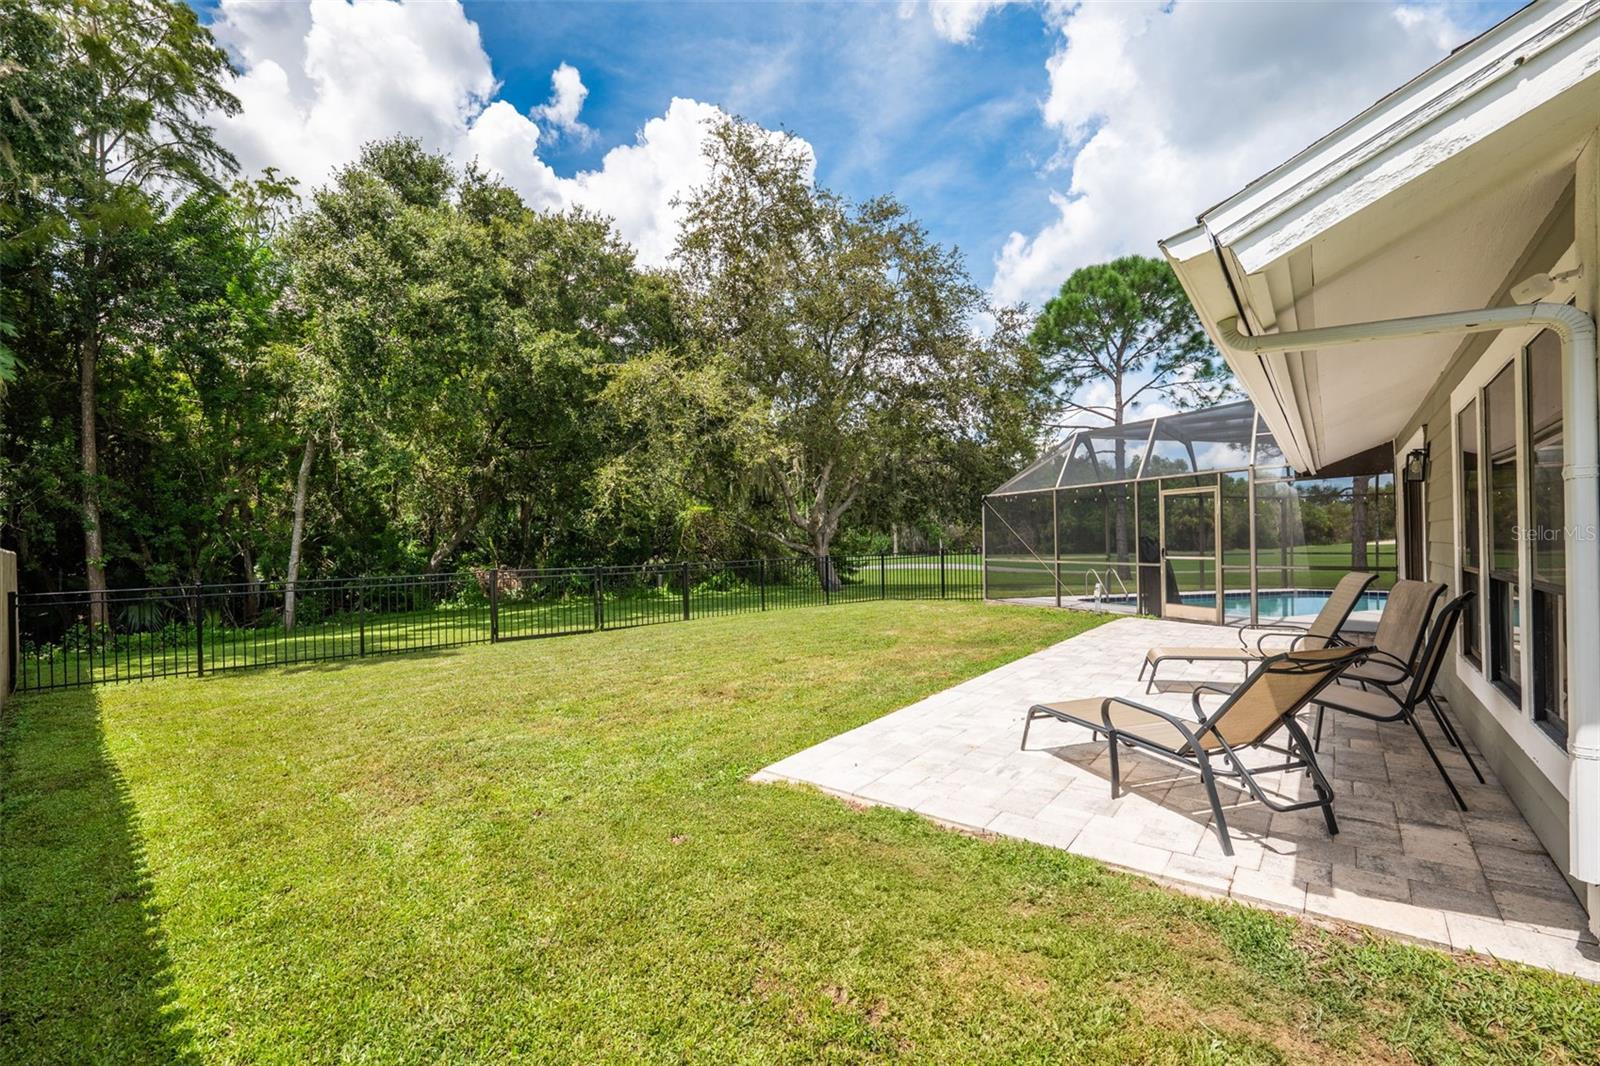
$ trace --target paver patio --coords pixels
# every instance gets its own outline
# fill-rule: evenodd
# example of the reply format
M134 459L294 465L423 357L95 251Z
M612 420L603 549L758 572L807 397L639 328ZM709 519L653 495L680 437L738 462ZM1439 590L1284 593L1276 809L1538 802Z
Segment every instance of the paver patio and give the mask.
M1330 837L1317 810L1274 814L1242 792L1223 791L1236 854L1223 856L1199 778L1142 753L1123 756L1123 795L1111 798L1106 746L1083 729L1054 721L1035 722L1027 751L1019 750L1024 712L1033 703L1097 695L1126 695L1187 716L1192 683L1240 680L1243 668L1232 664L1164 664L1160 691L1147 695L1136 676L1146 649L1156 645L1229 645L1236 641L1231 629L1130 617L1114 621L982 675L768 766L755 779L804 783L862 802L911 810L955 827L1017 837L1068 850L1202 894L1222 895L1308 917L1352 922L1438 946L1478 952L1600 980L1600 950L1565 879L1487 767L1481 786L1430 720L1425 726L1470 807L1460 813L1407 725L1383 725L1329 712L1319 761L1334 785L1340 834ZM1263 775L1261 783L1282 797L1310 794L1302 773Z

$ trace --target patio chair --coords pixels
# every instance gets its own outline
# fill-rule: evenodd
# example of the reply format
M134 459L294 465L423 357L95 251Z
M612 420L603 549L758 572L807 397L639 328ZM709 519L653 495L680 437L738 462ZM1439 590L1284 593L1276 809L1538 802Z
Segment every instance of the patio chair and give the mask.
M1153 691L1159 665L1168 660L1244 663L1247 670L1273 653L1266 650L1266 642L1273 637L1291 637L1287 646L1277 651L1323 648L1341 642L1338 635L1366 589L1377 578L1375 573L1353 572L1341 578L1312 622L1307 625L1285 622L1241 626L1238 630L1239 647L1159 647L1148 650L1138 678L1144 681L1146 668L1150 671L1146 691ZM1259 631L1252 644L1248 634Z
M1234 854L1216 783L1217 777L1237 778L1251 795L1273 811L1283 812L1320 807L1331 836L1339 831L1333 812L1333 789L1316 763L1312 745L1294 716L1343 672L1366 655L1365 649L1337 646L1281 653L1262 659L1243 684L1232 690L1211 686L1199 686L1190 698L1194 721L1120 697L1092 698L1032 706L1027 713L1022 740L1024 750L1033 720L1046 717L1075 724L1109 740L1112 797L1120 792L1118 749L1121 745L1139 749L1199 773L1207 793L1224 854ZM1277 803L1255 781L1258 774L1301 769L1310 774L1316 798L1299 802ZM1264 749L1284 757L1284 762L1267 766L1247 766L1238 755L1244 749ZM1207 715L1200 698L1208 693L1223 695L1223 703ZM1286 746L1269 742L1281 729L1289 733Z
M1428 633L1428 624L1436 605L1447 592L1442 583L1401 580L1391 589L1375 635L1373 649L1367 660L1348 671L1342 680L1370 689L1375 688L1395 702L1402 702L1423 656L1424 639ZM1448 743L1463 753L1471 770L1481 784L1484 780L1483 774L1456 730L1429 689L1424 688L1421 698L1431 711Z
M1447 591L1442 583L1400 579L1390 590L1375 634L1370 657L1347 674L1346 680L1357 680L1386 687L1401 684L1408 680L1427 632L1428 622L1437 602Z
M1412 727L1460 809L1466 811L1467 805L1417 719L1417 709L1426 702L1439 721L1442 730L1448 738L1452 731L1431 694L1431 688L1441 668L1456 627L1474 593L1470 589L1446 605L1435 618L1430 634L1403 693L1396 697L1388 686L1375 689L1344 684L1332 685L1319 692L1313 701L1316 706L1313 747L1319 750L1325 712L1330 709L1378 722L1404 721ZM1478 768L1464 744L1457 744L1476 774ZM1356 672L1353 668L1346 677Z

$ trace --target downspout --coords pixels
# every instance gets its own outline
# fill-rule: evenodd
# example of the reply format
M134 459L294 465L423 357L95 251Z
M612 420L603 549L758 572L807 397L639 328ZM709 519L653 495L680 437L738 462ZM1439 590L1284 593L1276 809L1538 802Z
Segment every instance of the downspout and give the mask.
M1600 508L1600 394L1597 390L1595 321L1587 313L1567 305L1536 303L1530 305L1455 312L1311 329L1252 337L1239 334L1237 318L1217 323L1224 347L1255 353L1318 350L1329 347L1444 334L1474 334L1529 327L1548 328L1556 334L1562 346L1562 378L1566 417L1567 446L1563 471L1566 520L1573 535L1567 541L1579 550L1568 552L1566 562L1569 591L1565 608L1568 640L1569 768L1569 871L1578 881L1600 885L1600 656L1593 653L1600 645Z

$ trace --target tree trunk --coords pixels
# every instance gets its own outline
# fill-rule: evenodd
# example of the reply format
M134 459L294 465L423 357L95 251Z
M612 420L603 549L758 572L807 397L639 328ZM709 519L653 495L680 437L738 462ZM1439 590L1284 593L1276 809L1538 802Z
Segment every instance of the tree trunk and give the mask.
M426 571L429 575L438 573L444 564L451 556L470 532L475 528L483 507L476 503L469 513L443 541L436 545L430 556Z
M1353 489L1351 519L1351 570L1365 570L1368 565L1367 538L1368 526L1367 490L1368 479L1365 475L1353 478Z
M1119 481L1114 504L1114 538L1115 560L1120 564L1126 564L1129 559L1129 526L1127 472L1126 443L1119 437L1115 445L1117 476ZM1118 571L1126 578L1125 566L1119 566Z
M813 558L821 586L831 594L839 591L842 587L842 582L839 576L838 569L830 557L831 547L831 534L825 535L819 533L813 543Z
M103 560L104 550L100 505L96 421L96 377L100 340L98 310L91 295L86 330L80 342L80 379L79 383L81 460L83 479L83 510L86 577L89 599L91 626L101 627L108 623L107 586Z
M309 477L316 450L316 437L308 434L297 476L293 505L293 517L290 550L286 578L283 621L285 630L292 631L295 623L295 599L304 527L304 519Z

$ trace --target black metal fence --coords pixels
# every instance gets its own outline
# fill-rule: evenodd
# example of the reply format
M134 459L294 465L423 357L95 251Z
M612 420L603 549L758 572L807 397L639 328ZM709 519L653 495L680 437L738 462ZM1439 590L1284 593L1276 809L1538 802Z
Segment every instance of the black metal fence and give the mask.
M449 574L301 580L291 590L281 581L112 590L97 599L85 591L13 594L8 598L13 624L12 686L18 690L39 690L159 677L183 676L641 626L706 617L875 600L978 599L982 594L981 556L973 551L934 553L652 564L549 569L496 569Z

